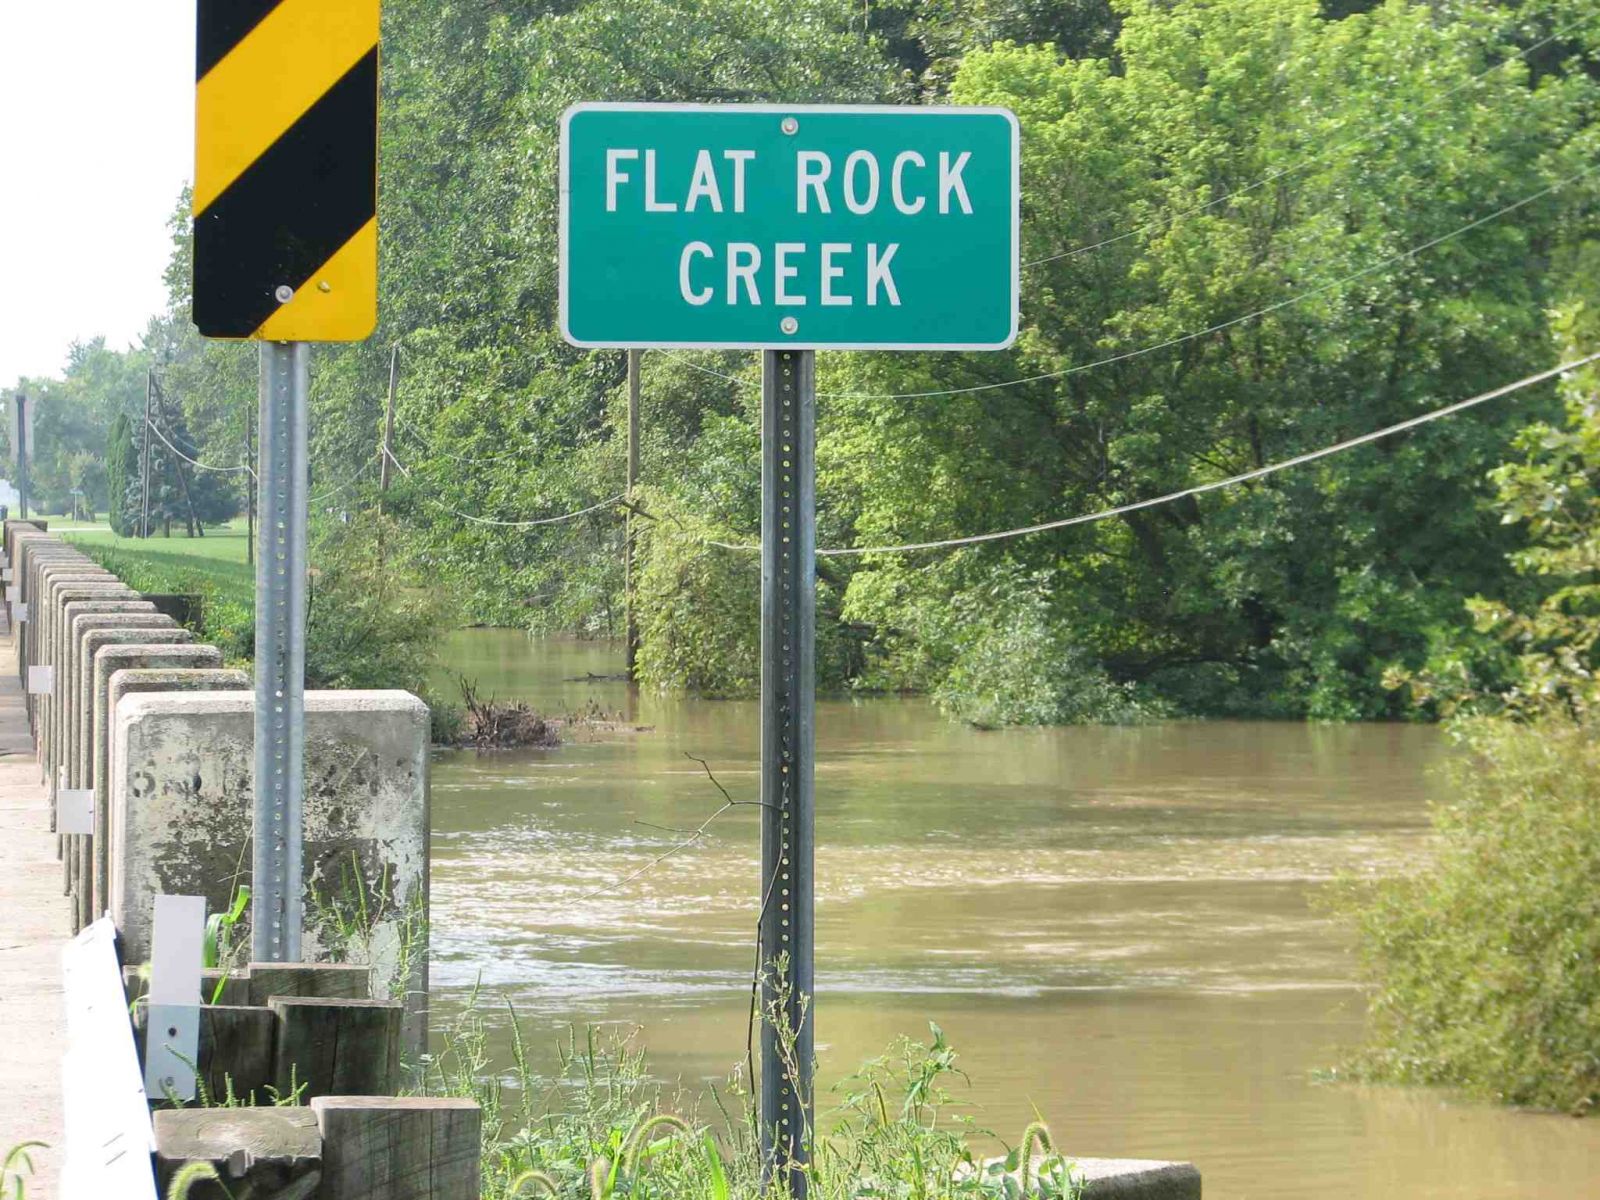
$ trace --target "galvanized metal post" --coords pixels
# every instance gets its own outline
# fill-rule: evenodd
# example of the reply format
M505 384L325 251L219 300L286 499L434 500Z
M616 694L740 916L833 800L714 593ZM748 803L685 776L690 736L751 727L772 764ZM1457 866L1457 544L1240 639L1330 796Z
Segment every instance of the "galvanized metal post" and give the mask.
M640 374L642 351L630 348L627 352L627 379L628 385L626 479L627 502L630 506L636 503L635 490L638 483L640 452L639 429L641 386ZM635 515L630 507L625 517L624 565L625 635L625 667L630 682L635 678L639 637L635 596L634 562L635 550Z
M769 1181L798 1198L806 1195L806 1164L811 1133L814 975L813 948L815 541L815 355L810 350L770 350L763 353L762 451L761 736L762 865L759 937L761 969L761 1132L765 1171Z
M256 618L252 912L252 953L255 961L299 961L303 920L302 875L304 757L304 681L307 537L309 344L262 342L260 352L258 483L262 529L256 567Z

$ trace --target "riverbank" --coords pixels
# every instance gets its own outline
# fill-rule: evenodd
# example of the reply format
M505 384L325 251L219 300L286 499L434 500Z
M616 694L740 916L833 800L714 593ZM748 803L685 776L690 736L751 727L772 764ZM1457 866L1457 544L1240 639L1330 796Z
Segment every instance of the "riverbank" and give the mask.
M7 625L0 637L0 1027L7 1045L0 1061L0 1157L21 1141L43 1141L47 1147L32 1153L36 1174L27 1181L27 1200L50 1200L54 1195L63 1139L60 1079L65 1034L60 955L70 923L67 899L62 895L61 864L56 855L48 802L26 719L14 644Z

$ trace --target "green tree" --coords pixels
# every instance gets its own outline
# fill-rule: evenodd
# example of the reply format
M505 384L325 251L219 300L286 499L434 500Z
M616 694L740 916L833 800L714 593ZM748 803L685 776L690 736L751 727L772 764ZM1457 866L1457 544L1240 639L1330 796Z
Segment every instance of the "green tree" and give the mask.
M133 439L131 422L126 414L119 413L113 420L106 450L108 523L115 533L122 537L132 536L135 524L126 502L139 465L138 452Z
M1309 0L1121 2L1115 59L1064 59L1052 48L999 45L966 55L950 89L954 101L1009 105L1024 124L1024 331L1014 352L991 356L832 356L821 368L826 400L819 463L840 531L860 544L934 539L1087 512L1217 479L1401 419L1525 373L1542 363L1569 232L1596 211L1593 175L1456 237L1454 232L1592 164L1594 85L1580 69L1554 72L1532 86L1498 9L1472 7L1443 22L1427 6L1395 4L1332 22ZM1419 665L1441 630L1465 626L1460 600L1502 578L1518 536L1493 513L1485 477L1536 400L1523 399L1378 446L1199 499L965 553L960 586L979 586L986 573L1045 573L1051 580L1051 623L1117 680L1187 709L1366 717L1401 713L1404 699L1381 684L1386 665ZM867 560L851 581L845 613L903 640L930 583L923 558ZM1262 307L1265 317L1224 325Z

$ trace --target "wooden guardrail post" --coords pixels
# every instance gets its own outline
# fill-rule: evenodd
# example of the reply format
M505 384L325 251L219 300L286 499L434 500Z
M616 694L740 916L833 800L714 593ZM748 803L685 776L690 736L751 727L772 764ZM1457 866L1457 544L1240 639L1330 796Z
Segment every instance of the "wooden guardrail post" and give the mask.
M398 1002L275 996L267 1004L276 1017L275 1085L283 1097L300 1087L302 1100L331 1095L391 1095L400 1084L400 1038L404 1007Z
M476 1103L466 1099L330 1096L311 1101L322 1134L323 1177L319 1200L478 1200L480 1189L479 1153L481 1113Z

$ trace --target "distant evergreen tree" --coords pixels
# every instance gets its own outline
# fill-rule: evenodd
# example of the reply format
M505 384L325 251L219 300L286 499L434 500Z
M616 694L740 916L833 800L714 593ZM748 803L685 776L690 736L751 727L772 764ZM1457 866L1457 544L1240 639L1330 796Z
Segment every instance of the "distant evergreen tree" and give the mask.
M130 536L135 526L126 503L131 483L137 474L139 462L138 451L133 438L131 422L126 414L119 414L113 422L108 440L106 459L107 468L108 518L111 529L120 536Z

